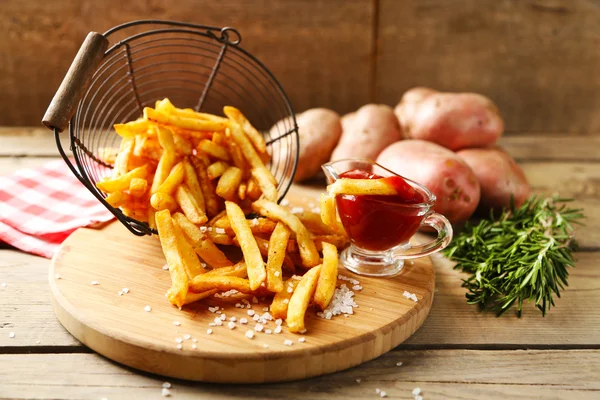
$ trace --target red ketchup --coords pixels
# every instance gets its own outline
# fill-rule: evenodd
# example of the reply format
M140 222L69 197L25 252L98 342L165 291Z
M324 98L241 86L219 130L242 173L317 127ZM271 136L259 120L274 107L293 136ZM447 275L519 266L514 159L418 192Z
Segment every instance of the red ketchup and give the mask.
M341 174L340 178L359 179L384 179L396 189L397 195L340 195L336 197L337 208L343 225L353 243L363 249L373 251L383 251L407 242L412 237L419 227L424 217L423 208L407 206L426 202L426 198L409 184L402 177L394 176L384 178L375 174L360 170L350 170Z

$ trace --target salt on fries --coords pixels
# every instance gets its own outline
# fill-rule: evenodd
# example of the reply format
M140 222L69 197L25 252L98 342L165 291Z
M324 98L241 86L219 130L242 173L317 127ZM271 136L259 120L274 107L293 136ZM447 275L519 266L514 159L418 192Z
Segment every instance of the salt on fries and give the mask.
M305 312L312 303L325 310L333 296L337 281L338 249L346 245L348 240L335 215L334 192L327 196L325 215L303 212L296 216L276 203L278 197L277 182L266 165L270 159L264 137L237 108L224 107L225 117L178 108L167 99L156 101L155 108L145 107L142 117L134 121L115 125L114 129L122 138L119 149L102 149L103 160L113 165L113 174L96 185L106 196L105 200L114 207L156 229L171 276L171 287L166 294L170 302L179 307L231 290L238 296L258 296L272 299L270 310L274 318L287 319L290 332L303 332ZM228 251L229 246L239 247L244 258L234 264L235 251ZM305 275L293 275L299 268Z

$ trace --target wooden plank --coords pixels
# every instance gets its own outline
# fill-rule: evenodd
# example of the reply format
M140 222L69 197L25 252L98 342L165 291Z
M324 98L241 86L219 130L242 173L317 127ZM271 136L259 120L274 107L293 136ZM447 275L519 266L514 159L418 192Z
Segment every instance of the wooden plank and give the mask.
M214 385L170 380L172 397L178 399L264 399L268 398L313 399L377 398L376 389L384 390L390 398L412 398L412 389L419 387L425 398L461 399L470 398L502 399L559 398L598 398L600 387L597 378L600 374L600 351L489 351L435 350L431 351L393 351L360 367L322 377L287 383L263 385ZM25 398L48 399L58 396L63 399L96 398L160 399L164 378L139 373L119 366L93 354L17 354L0 356L0 376L4 377L0 391L0 399L20 399ZM395 366L401 360L402 366Z
M475 348L555 347L572 348L600 345L600 292L600 252L582 252L577 254L576 267L570 270L569 286L557 301L557 306L544 318L529 304L525 309L523 318L519 319L509 312L500 319L489 313L480 313L476 307L466 304L465 290L460 287L462 274L452 269L452 263L439 257L433 259L436 266L436 289L433 305L429 316L421 328L403 346L420 348L441 347ZM0 354L5 347L25 349L40 346L75 346L79 343L64 330L56 318L51 306L47 275L49 260L11 250L0 250L0 281L8 283L6 287L0 287L0 292L3 300L0 304ZM7 334L13 330L17 337L10 339Z
M0 16L0 33L5 39L0 42L0 52L3 56L3 73L0 79L0 110L0 125L39 125L42 116L87 33L91 30L102 32L118 24L139 19L159 19L192 22L216 26L231 26L237 28L243 37L242 46L263 62L280 81L298 112L310 107L333 107L342 113L356 108L368 101L368 79L372 37L370 27L373 22L373 6L371 0L315 0L308 2L300 0L282 2L275 0L264 0L250 8L245 0L226 0L213 3L203 3L200 8L194 0L177 1L167 0L153 7L142 1L124 2L117 0L109 0L101 3L90 3L83 7L77 2L62 0L50 3L33 0L7 2L3 7L3 12Z
M496 102L505 120L507 132L594 134L600 133L600 77L597 72L600 64L600 53L589 50L595 48L600 29L600 11L596 2L587 0L526 1L512 0L503 1L489 0L380 0L379 13L379 46L377 72L377 102L395 105L404 91L415 86L426 86L445 91L470 91L485 94Z

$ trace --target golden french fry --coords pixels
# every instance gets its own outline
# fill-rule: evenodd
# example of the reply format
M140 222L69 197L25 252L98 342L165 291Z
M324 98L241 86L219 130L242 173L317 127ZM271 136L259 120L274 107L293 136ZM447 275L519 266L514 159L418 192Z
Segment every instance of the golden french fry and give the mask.
M277 201L278 196L278 192L276 186L271 183L269 176L272 176L269 171L265 168L253 168L251 171L252 177L254 177L258 184L261 189L262 193L265 198L270 201Z
M215 244L224 245L228 246L233 244L233 238L228 235L225 233L217 233L213 231L207 231L207 235L211 241L213 241Z
M111 193L110 193L105 197L105 201L114 207L119 207L125 204L130 201L129 196L128 194L122 191L116 191Z
M206 166L202 160L197 157L190 158L190 160L195 169L204 198L206 207L206 213L208 217L213 217L221 211L221 203L218 196L216 195L215 188L212 182L208 177L206 169Z
M293 333L299 332L305 329L304 319L310 300L314 294L321 269L321 266L316 266L306 272L295 289L289 301L286 322L288 326L288 330Z
M239 168L235 167L229 167L223 174L220 178L217 185L216 190L216 194L221 197L227 200L231 201L235 201L237 198L237 191L242 179L242 172Z
M236 290L242 293L251 294L253 293L253 289L251 289L250 280L233 276L209 275L204 274L196 276L193 280L190 281L190 290L194 292L203 292L214 289L217 289L221 291Z
M252 291L258 289L265 280L266 276L265 267L262 256L243 212L239 206L232 202L226 201L225 204L228 218L238 240L248 269L248 275Z
M150 192L152 194L156 193L165 180L166 180L175 164L175 149L173 135L170 129L158 126L156 129L159 142L163 150L159 163L158 163L154 178L152 183Z
M265 218L255 218L248 220L249 225L253 234L271 234L275 228L278 222ZM226 216L213 220L212 226L216 228L220 228L224 229L228 234L232 235L234 234L228 219Z
M326 193L322 193L320 197L320 207L321 219L324 224L332 229L336 233L344 236L346 235L345 230L342 225L337 216L336 205L336 200L335 195L330 194Z
M137 120L128 122L124 124L116 124L112 126L120 136L124 138L132 138L139 134L145 134L150 127L149 122L143 119L139 119Z
M256 182L255 179L252 178L248 180L248 184L246 194L248 199L252 200L250 201L255 201L259 199L262 194L262 192L260 188Z
M338 254L336 246L326 242L323 242L323 260L316 287L313 300L322 310L325 310L328 306L333 296L337 282L338 268Z
M173 105L168 98L164 99L156 102L155 109L161 112L167 113L182 117L201 119L220 122L227 122L226 118L221 117L211 114L197 112L189 108L183 109L178 108Z
M173 194L176 190L177 186L180 185L184 178L185 171L182 161L174 166L167 177L157 190L157 192L161 192L167 194Z
M288 310L288 306L293 293L300 281L299 276L298 278L292 277L285 282L283 290L276 293L270 306L270 312L273 317L277 319L286 319Z
M192 195L190 190L184 185L179 185L176 190L175 198L181 209L188 219L193 223L198 225L205 224L208 220L206 215L199 207L195 199Z
M171 303L179 307L183 306L189 287L189 279L184 267L183 262L177 244L177 238L172 218L168 210L163 210L155 213L156 222L162 249L165 256L171 277L172 285L168 292L168 297Z
M291 233L288 227L281 222L279 222L271 235L269 242L268 255L266 267L267 277L266 282L266 286L269 291L276 292L283 290L282 267L286 254L287 243Z
M138 178L134 178L130 181L129 190L129 194L134 197L139 198L145 195L147 191L148 185L148 183L146 179Z
M241 261L236 264L232 266L226 266L221 268L217 268L207 272L207 276L234 276L242 278L247 278L247 267L244 261Z
M226 106L224 110L225 115L239 124L244 132L252 143L256 149L258 153L266 153L266 145L265 141L263 137L254 127L241 112L241 111L234 107Z
M241 169L243 172L244 179L250 178L250 169L249 165L244 156L240 147L230 138L226 143L227 144L232 161L233 165Z
M184 160L183 162L185 173L184 181L190 191L198 206L202 213L206 213L206 207L201 187L195 170L188 160Z
M180 135L174 133L173 136L175 148L175 152L177 155L184 156L189 156L193 154L193 148L191 142L186 138Z
M118 154L118 149L114 148L106 147L100 147L98 150L98 158L104 162L108 164L110 164L114 165L115 162Z
M349 240L347 236L343 235L331 234L333 235L316 235L312 237L314 243L318 251L322 251L323 245L324 242L332 244L340 249L345 247L348 244ZM299 246L295 240L289 240L287 250L288 253L299 253Z
M396 195L397 193L395 189L385 178L379 179L358 179L340 178L333 183L327 186L327 192L332 195Z
M113 177L118 177L125 174L129 171L129 161L133 153L135 142L135 137L122 139L117 157L116 157L113 170Z
M144 118L147 120L156 123L172 126L183 129L202 131L224 131L227 127L227 123L208 120L204 120L168 114L160 112L148 107L143 109Z
M207 167L207 172L209 179L213 180L219 177L229 168L229 164L227 162L223 161L217 161Z
M217 289L213 289L208 291L200 293L189 292L187 293L183 303L185 305L210 297L219 292L219 290Z
M212 140L215 144L226 147L226 137L224 133L225 132L215 132L213 135Z
M145 179L148 174L148 169L147 165L143 165L115 178L111 178L100 181L96 183L97 188L104 192L109 193L111 192L128 190L132 179L136 178L140 178Z
M254 236L262 256L265 258L268 258L269 250L269 240L262 238L258 236ZM295 267L294 263L290 257L286 254L283 261L283 266L292 271L294 271ZM233 244L239 247L239 242L234 236L233 240Z
M148 208L129 208L124 205L120 208L124 215L133 218L142 222L146 222L148 213Z
M188 241L181 229L177 223L173 223L174 232L176 236L178 250L180 255L183 262L183 265L189 278L192 279L198 275L206 273L206 271L201 264L199 259L195 251L192 246Z
M253 209L262 215L275 220L280 221L287 225L296 235L296 239L299 246L299 250L303 265L306 267L314 267L320 263L320 259L319 254L308 230L296 216L292 214L287 210L275 203L264 199L259 199L252 204Z
M198 145L197 150L202 151L211 156L218 159L226 161L230 160L229 154L226 148L217 144L212 141L208 140L201 140Z
M246 197L247 185L245 182L243 182L239 184L238 188L238 192L237 194L239 199L241 200L245 200Z
M150 197L150 204L156 211L168 210L173 213L179 207L176 201L171 195L161 192L157 192Z
M337 232L335 229L325 224L322 220L320 214L312 212L302 212L295 214L298 218L313 234L328 235L336 234Z
M214 268L220 268L233 265L232 263L220 249L195 225L190 221L181 213L175 213L173 216L174 221L176 222L190 240L195 251L207 264Z

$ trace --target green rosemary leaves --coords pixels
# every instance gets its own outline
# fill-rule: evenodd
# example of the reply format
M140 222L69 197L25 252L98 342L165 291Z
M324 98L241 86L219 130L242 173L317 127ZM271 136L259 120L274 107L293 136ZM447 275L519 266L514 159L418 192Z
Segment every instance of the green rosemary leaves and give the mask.
M489 220L483 220L476 225L467 224L463 232L458 235L444 252L447 257L458 262L455 268L471 275L463 281L463 287L467 288L466 298L469 304L477 304L484 310L495 311L499 317L516 302L518 315L520 318L524 301L532 301L543 315L554 305L553 294L560 298L560 290L568 285L568 268L573 266L574 261L572 253L577 247L572 235L573 229L572 224L584 218L581 209L568 208L566 203L572 200L556 198L543 199L533 196L520 207L504 211L497 219L492 215Z

